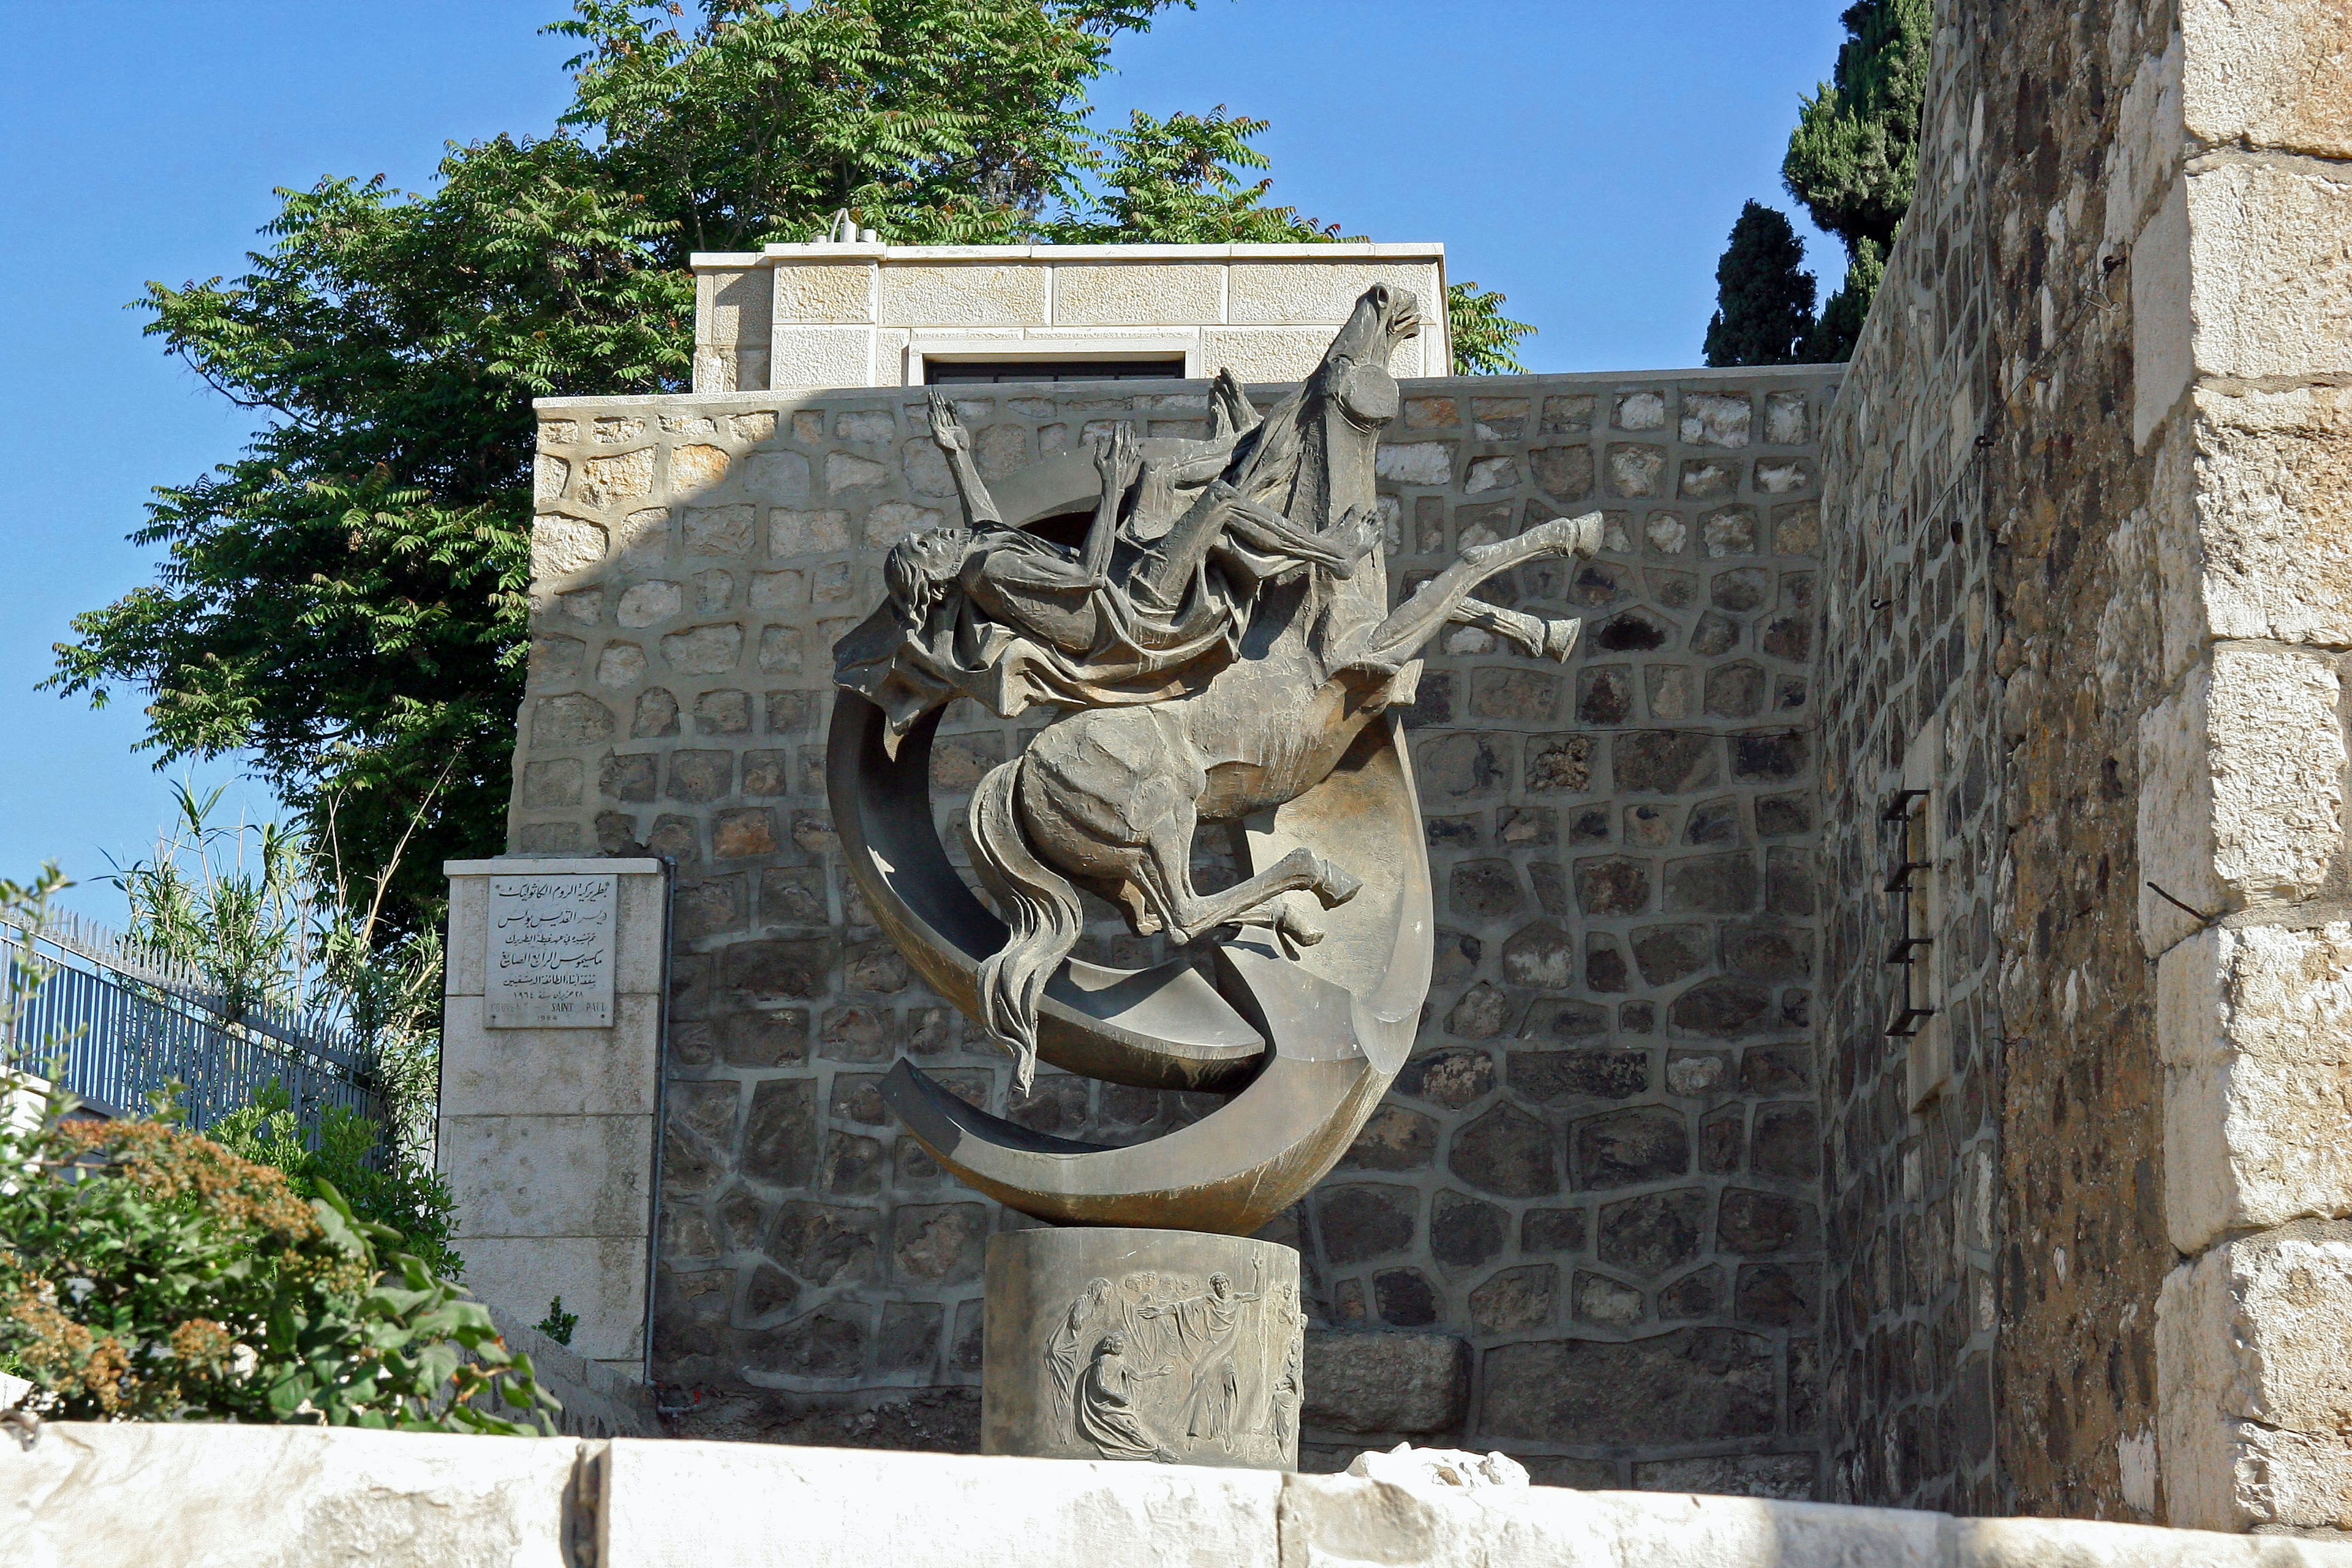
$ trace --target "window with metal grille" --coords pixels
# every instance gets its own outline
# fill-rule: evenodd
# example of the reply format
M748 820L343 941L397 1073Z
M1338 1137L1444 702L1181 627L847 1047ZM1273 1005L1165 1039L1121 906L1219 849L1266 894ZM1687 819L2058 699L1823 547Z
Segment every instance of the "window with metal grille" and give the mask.
M1887 874L1883 889L1893 903L1889 910L1892 937L1884 962L1896 970L1897 994L1885 1034L1906 1040L1906 1102L1915 1110L1939 1091L1950 1076L1950 1045L1945 1010L1942 957L1936 943L1944 928L1941 758L1943 729L1940 713L1929 719L1907 748L1900 784L1888 798L1880 815L1890 837Z
M1148 358L1097 359L953 360L925 358L924 379L929 384L1080 381L1182 379L1184 373L1184 358L1180 354Z

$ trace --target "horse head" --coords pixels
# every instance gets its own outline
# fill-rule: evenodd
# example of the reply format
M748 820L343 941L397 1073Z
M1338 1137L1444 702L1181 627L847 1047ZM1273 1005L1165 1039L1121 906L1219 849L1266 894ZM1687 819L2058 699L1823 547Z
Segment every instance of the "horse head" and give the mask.
M1399 388L1388 367L1396 345L1419 334L1420 321L1418 300L1412 292L1382 283L1372 285L1358 300L1349 321L1338 333L1306 386L1309 402L1323 402L1371 439L1398 413Z
M1297 469L1286 510L1296 522L1322 531L1353 516L1377 519L1378 504L1374 458L1381 433L1402 406L1399 386L1389 367L1394 348L1420 331L1419 303L1412 291L1378 282L1366 290L1302 389ZM1390 612L1384 551L1377 543L1348 582L1331 584L1327 608L1310 636L1318 646L1329 646L1381 621Z
M1400 409L1399 387L1387 368L1395 345L1419 332L1419 303L1412 291L1377 283L1362 294L1319 363L1297 391L1281 402L1237 451L1229 474L1236 489L1252 500L1277 508L1299 526L1318 530L1328 527L1352 508L1375 506L1373 456L1381 431Z

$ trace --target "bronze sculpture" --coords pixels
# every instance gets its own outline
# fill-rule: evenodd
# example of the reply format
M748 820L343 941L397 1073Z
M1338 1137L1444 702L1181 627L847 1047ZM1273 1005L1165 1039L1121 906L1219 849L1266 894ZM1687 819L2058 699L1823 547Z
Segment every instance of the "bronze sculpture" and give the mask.
M892 1108L944 1167L1013 1207L1059 1223L1161 1226L1245 1236L1304 1194L1343 1153L1408 1053L1427 984L1433 926L1420 816L1395 709L1412 700L1422 647L1450 621L1492 628L1534 657L1565 659L1578 623L1542 620L1475 600L1477 584L1521 563L1597 549L1599 514L1542 523L1512 540L1472 548L1391 609L1373 477L1377 437L1401 404L1389 353L1419 327L1412 297L1381 284L1364 293L1312 376L1261 419L1228 374L1214 384L1208 439L1132 441L1123 427L1095 451L1034 464L989 490L950 405L935 397L931 420L965 506L967 523L912 536L889 553L885 603L838 645L828 787L846 859L877 920L929 982L1013 1051L1024 1089L1036 1058L1117 1083L1238 1092L1221 1110L1147 1144L1109 1149L1038 1134L965 1104L902 1060L884 1086ZM941 708L960 695L1008 718L1042 706L1055 715L1028 748L980 782L965 822L973 867L996 904L985 907L950 865L931 822L927 756ZM1108 898L1139 932L1163 931L1181 948L1209 940L1209 962L1121 972L1070 957L1082 931L1081 889ZM1242 839L1251 873L1233 888L1203 895L1191 879L1192 841L1202 822L1227 824ZM1084 529L1067 544L1033 528L1066 521Z

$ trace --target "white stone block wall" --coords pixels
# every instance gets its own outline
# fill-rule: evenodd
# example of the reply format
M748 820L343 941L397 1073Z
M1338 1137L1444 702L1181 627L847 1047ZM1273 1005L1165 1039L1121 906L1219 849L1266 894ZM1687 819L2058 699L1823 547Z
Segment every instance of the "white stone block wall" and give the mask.
M2161 572L2162 694L2140 723L2139 842L2142 887L2139 933L2158 973L2167 1228L2182 1258L2158 1303L2159 1436L2172 1521L2219 1529L2352 1528L2352 925L2347 925L2345 662L2352 533L2345 501L2352 449L2338 383L2352 370L2352 182L2342 161L2352 134L2343 96L2352 13L2312 0L2179 0L2178 34L2158 59L2146 105L2148 214L2131 235L2133 433L2144 448L2173 454L2149 502Z
M1129 358L1182 355L1181 377L1200 378L1227 365L1244 382L1295 381L1309 373L1364 289L1380 281L1414 292L1421 304L1423 332L1398 346L1391 369L1402 378L1451 374L1444 246L1435 244L920 247L819 243L769 246L760 252L696 254L698 289L694 390L698 393L906 385L923 381L926 358L1013 359L1043 354Z
M503 1315L528 1325L542 1319L555 1297L579 1319L569 1347L578 1355L633 1379L644 1379L668 929L668 872L659 859L508 858L446 863L450 896L437 1161L453 1191L467 1286ZM612 1019L610 1027L493 1028L487 1022L488 893L491 876L610 874L617 876Z
M0 1559L15 1568L268 1568L366 1563L373 1568L864 1568L914 1562L930 1568L2352 1568L2352 1543L2243 1538L2100 1522L2025 1518L1957 1519L1946 1514L1717 1496L1423 1484L1233 1469L677 1441L505 1438L236 1426L50 1424L29 1447L0 1439Z

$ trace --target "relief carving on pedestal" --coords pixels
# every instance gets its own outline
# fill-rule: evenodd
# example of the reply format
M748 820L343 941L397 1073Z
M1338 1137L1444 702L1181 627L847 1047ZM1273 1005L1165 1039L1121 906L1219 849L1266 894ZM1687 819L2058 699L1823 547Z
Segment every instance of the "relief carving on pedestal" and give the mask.
M1301 1390L1300 1362L1304 1317L1292 1287L1265 1288L1262 1268L1251 1291L1240 1291L1223 1272L1199 1277L1150 1270L1092 1279L1072 1302L1045 1347L1044 1363L1056 1398L1062 1444L1091 1447L1103 1458L1182 1462L1212 1447L1241 1462L1281 1462L1294 1448Z

